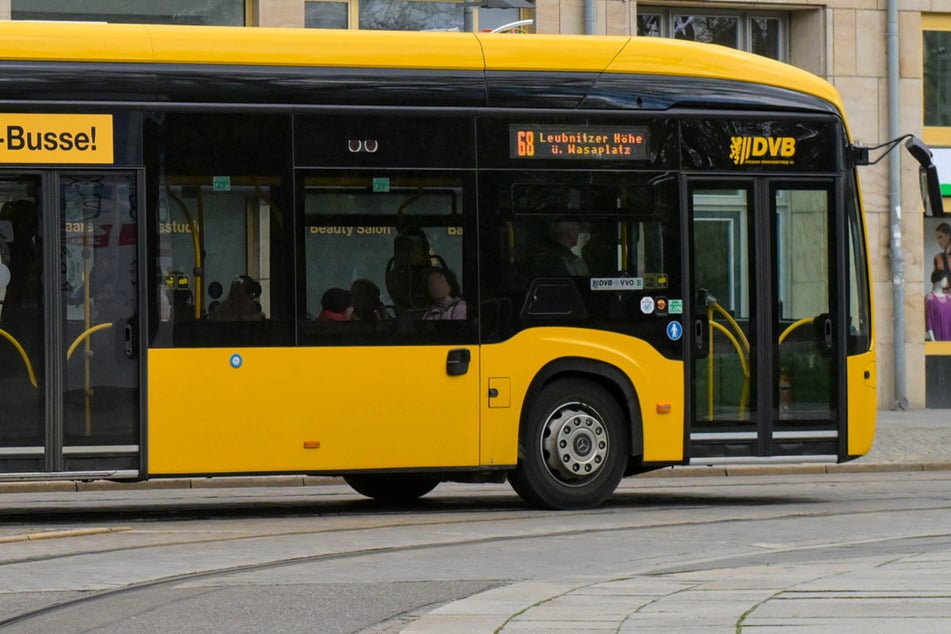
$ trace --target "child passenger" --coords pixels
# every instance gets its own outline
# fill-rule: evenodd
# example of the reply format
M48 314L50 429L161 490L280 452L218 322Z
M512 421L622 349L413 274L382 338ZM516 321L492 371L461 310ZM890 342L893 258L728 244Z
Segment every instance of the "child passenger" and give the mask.
M353 312L352 297L350 292L341 288L330 288L323 295L321 299L321 304L322 310L318 316L318 320L331 321L346 321L350 319Z

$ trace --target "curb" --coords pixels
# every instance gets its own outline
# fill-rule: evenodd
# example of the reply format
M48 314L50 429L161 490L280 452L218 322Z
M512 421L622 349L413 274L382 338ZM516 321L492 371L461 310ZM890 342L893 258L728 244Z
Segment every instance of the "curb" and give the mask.
M0 482L0 494L13 493L84 492L91 491L172 490L226 488L277 487L281 488L296 487L308 487L344 484L343 478L328 476L302 476L235 476L157 479L139 481L83 480L29 480Z
M0 494L105 491L212 489L245 488L260 487L314 487L345 484L342 478L330 476L229 476L222 477L178 478L137 481L120 481L98 480L93 481L47 480L0 482ZM638 475L637 478L652 478L731 477L777 475L855 473L945 471L951 470L951 462L891 463L864 464L860 462L837 464L759 465L719 466L680 466L666 467Z
M23 533L7 536L0 537L0 544L53 539L97 535L121 532L132 530L130 527L114 527L110 528L101 528L71 529L55 531L39 531Z
M905 472L936 471L951 470L951 462L893 463L881 463L867 464L852 462L837 464L759 465L717 466L683 466L667 467L636 476L641 478L714 477L810 474Z

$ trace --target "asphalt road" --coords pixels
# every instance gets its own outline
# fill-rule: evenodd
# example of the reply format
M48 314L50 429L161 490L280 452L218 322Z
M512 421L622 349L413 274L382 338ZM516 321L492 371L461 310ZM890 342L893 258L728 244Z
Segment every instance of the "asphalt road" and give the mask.
M951 551L951 471L806 474L715 478L628 479L606 507L586 512L545 512L526 509L507 486L441 485L414 510L383 509L340 486L321 487L31 493L0 495L0 625L10 632L474 632L629 631L726 632L764 630L887 632L914 626L916 632L947 631L951 623L951 580L945 580Z

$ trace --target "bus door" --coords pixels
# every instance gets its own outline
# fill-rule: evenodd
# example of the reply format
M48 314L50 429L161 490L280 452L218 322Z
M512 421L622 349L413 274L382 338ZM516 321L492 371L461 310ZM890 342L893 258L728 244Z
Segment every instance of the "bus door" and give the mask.
M139 471L139 405L137 263L137 211L140 207L138 175L132 171L112 172L45 171L0 174L0 370L0 472L13 475L62 473L71 477L134 477Z
M724 181L688 180L689 252L693 324L687 338L691 393L689 449L692 463L708 464L810 457L818 461L836 460L841 416L837 396L843 370L837 360L842 353L841 319L836 319L836 288L845 284L837 279L837 245L834 218L834 182L757 179Z

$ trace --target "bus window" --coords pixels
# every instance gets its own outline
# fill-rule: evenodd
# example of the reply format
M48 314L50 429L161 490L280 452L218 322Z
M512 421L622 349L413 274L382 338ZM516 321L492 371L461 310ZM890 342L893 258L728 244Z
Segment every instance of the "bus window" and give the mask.
M500 174L481 189L486 198L483 240L484 334L489 341L503 339L526 327L545 325L572 325L609 330L648 338L674 358L681 354L678 345L667 338L663 329L669 315L680 315L683 308L680 281L680 245L675 227L677 198L675 186L668 180L638 183L627 174L597 173L585 175L522 175L517 183ZM486 249L498 249L498 254L487 254ZM501 214L501 221L492 219L494 214Z
M833 350L835 346L833 308L830 298L833 283L831 255L834 251L830 244L832 228L830 222L831 193L828 189L804 185L795 187L777 187L772 196L777 219L777 294L780 310L777 327L779 349L780 418L784 420L828 421L834 419L836 366Z
M197 347L244 345L285 345L291 342L288 316L290 251L285 242L287 225L284 180L279 171L285 158L280 143L289 142L289 119L267 115L171 113L152 119L146 129L146 145L162 164L155 167L161 175L152 186L156 243L152 277L154 299L151 317L154 346Z
M43 318L45 305L43 289L47 283L42 260L42 218L41 183L38 177L7 177L0 182L0 264L0 339L0 426L0 447L27 446L42 446L44 439L44 390L40 388L46 383ZM41 457L15 456L0 458L0 468L4 471L20 470L35 471L42 469Z
M859 204L854 189L854 181L849 181L850 185L845 198L847 212L849 237L849 293L848 354L858 354L866 352L871 344L871 328L869 286L867 262L866 239L862 224Z
M441 313L445 317L468 317L466 306L469 270L464 264L464 191L461 179L454 176L395 176L375 174L305 178L303 241L305 271L301 301L305 315L301 328L302 342L340 343L368 343L398 332L405 336L420 332L423 326L416 323L439 313L430 311L433 301L426 281L432 269L442 271L442 278L451 280L447 302L453 302L452 309ZM329 289L349 292L352 311L347 319L328 318ZM344 328L320 322L342 320L360 322ZM334 333L334 342L319 338L324 333Z
M696 419L692 422L695 429L748 425L760 406L760 398L751 381L759 367L758 356L749 352L756 343L757 314L755 286L751 281L757 269L753 261L757 252L750 246L753 241L751 190L739 184L725 183L694 189L691 196L693 262L693 289L696 294L695 317L705 318L703 330L704 351L693 360Z
M187 340L199 345L214 345L229 338L221 334L226 331L232 334L254 322L262 322L273 317L272 266L274 240L272 230L277 212L272 197L277 182L273 179L233 179L227 191L218 191L203 178L170 178L160 195L159 221L158 290L161 326L172 332L174 345L187 345ZM189 328L189 322L212 322L208 325Z

